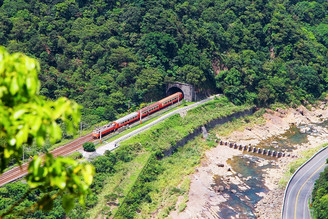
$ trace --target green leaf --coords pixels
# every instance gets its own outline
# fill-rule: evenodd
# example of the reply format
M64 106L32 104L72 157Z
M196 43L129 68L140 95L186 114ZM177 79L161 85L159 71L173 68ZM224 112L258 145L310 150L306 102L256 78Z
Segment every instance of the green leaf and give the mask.
M66 213L73 209L75 204L75 201L74 196L73 196L69 194L64 194L62 200L63 204L62 202L62 205Z
M41 146L42 145L43 145L45 141L43 136L39 135L36 137L36 141L37 145Z
M28 137L28 126L26 125L17 133L16 138L16 142L17 140L16 144L17 146L21 146L23 142L26 142Z
M35 94L36 90L36 83L35 79L31 76L28 76L26 80L27 89L29 94L30 95L31 95Z
M13 116L14 119L16 120L22 116L26 111L27 113L27 110L25 109L21 109L17 111L16 111Z
M9 148L5 148L4 153L4 157L6 158L8 158L15 152Z
M95 170L93 166L89 164L88 164L86 165L85 165L83 173L82 171L83 178L84 176L84 181L85 181L87 185L91 185L93 180L93 176L95 172Z
M52 142L61 138L62 132L57 122L62 120L69 132L74 130L80 119L79 105L65 98L61 98L57 101L45 100L45 97L36 95L41 87L38 79L39 65L36 60L19 53L10 54L2 47L0 47L0 137L6 139L6 143L2 145L2 149L3 153L0 153L0 157L2 168L14 157L18 157L21 152L23 143L28 142L36 142L39 146L43 145L49 135ZM67 158L58 158L54 159L52 155L47 154L44 156L35 156L29 165L26 180L30 188L37 188L44 192L48 192L52 194L54 190L59 191L54 197L64 193L68 193L63 199L63 203L65 211L72 209L74 205L74 198L84 199L92 182L94 171L92 167ZM53 206L53 200L48 193L38 201L41 210L50 210Z
M63 98L59 98L56 102L56 107L52 115L53 118L56 119L60 117L60 116L64 114L64 113L67 109L69 106L69 101L65 98L61 97Z
M9 90L12 95L14 95L18 92L19 88L18 84L17 79L16 77L13 77L11 82L10 89L11 90Z
M54 185L58 187L60 189L64 189L66 185L66 177L64 176L57 176L55 177L51 177L51 183L54 187Z
M51 142L53 145L56 141L57 140L61 139L62 135L62 132L60 128L57 124L56 122L53 122L50 127L50 133L49 133L51 138Z
M40 117L39 117L35 118L35 119L33 123L32 128L33 132L37 132L39 129L41 125L42 121Z
M39 171L41 167L41 163L42 163L41 157L37 156L35 156L33 162L31 162L31 168L32 166L34 176L40 175L39 174L40 171Z
M54 204L53 200L49 194L47 194L41 198L38 202L39 206L39 209L45 211L49 211L53 208L53 204Z

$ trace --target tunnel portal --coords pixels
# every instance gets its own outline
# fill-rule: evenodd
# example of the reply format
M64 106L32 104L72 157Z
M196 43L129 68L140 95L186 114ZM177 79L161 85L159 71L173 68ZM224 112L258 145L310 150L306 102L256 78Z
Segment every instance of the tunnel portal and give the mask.
M185 100L189 102L195 101L195 93L194 88L192 85L178 82L172 82L174 83L170 83L167 85L166 94L169 95L173 94L177 92L182 92Z

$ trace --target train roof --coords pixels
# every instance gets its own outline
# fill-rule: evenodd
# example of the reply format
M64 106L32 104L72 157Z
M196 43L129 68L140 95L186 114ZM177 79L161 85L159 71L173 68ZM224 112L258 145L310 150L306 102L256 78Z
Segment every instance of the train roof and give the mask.
M178 93L175 93L159 101L160 103L161 101L161 103L166 101L170 99L175 96L179 96L178 95L183 93L179 92L176 92Z
M158 104L163 102L173 97L174 96L181 94L183 93L180 92L176 92L178 93L175 93L167 97L166 97L163 99L156 102L141 109L142 112L146 111L148 109L153 107L154 106L158 105Z
M155 102L155 103L149 105L141 109L142 112L147 110L148 109L153 107L159 105L159 102Z
M93 132L94 133L98 133L100 131L106 130L106 129L111 128L116 125L112 122L109 123L101 127L96 128Z
M134 112L121 118L113 122L117 123L121 123L133 117L138 116L138 113L136 112Z

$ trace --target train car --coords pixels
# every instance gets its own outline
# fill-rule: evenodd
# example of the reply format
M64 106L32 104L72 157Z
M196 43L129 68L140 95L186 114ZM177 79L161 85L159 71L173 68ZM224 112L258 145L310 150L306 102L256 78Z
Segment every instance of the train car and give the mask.
M119 119L104 126L96 129L93 131L92 135L94 138L98 138L116 130L121 127L127 125L136 121L141 118L148 116L148 115L157 111L161 109L182 99L183 99L183 94L180 92L178 92L165 98L148 106L143 108L137 112L132 113Z
M139 114L143 115L141 116L142 118L149 115L150 114L156 111L161 109L160 103L159 102L155 102L157 103L154 103L146 107L142 108L139 112Z
M95 130L93 132L92 136L95 138L99 138L101 134L102 137L103 136L111 132L116 130L121 127L131 123L139 119L139 114L135 112L134 112L117 120Z
M139 119L139 113L135 112L132 113L119 119L113 122L117 124L117 128L119 128L123 126L127 125Z
M161 103L161 108L163 108L182 99L183 97L182 93L180 92L178 92L165 98L159 101L160 105Z
M113 122L110 123L94 130L92 134L93 138L99 138L101 134L101 136L102 136L107 134L117 129L116 126L117 125Z

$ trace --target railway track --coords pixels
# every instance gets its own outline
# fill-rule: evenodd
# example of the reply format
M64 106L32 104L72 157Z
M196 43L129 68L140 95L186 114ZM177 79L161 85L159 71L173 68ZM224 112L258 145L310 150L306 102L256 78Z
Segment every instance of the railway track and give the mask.
M83 143L88 142L93 140L92 136L92 132L75 140L63 146L57 148L50 152L51 153L52 153L54 157L63 156L69 155L70 154L78 150L82 147ZM23 176L27 175L28 163L29 162L22 164L22 166L18 166L13 168L12 169L7 171L0 176L0 186L2 186L8 183L16 180L23 177Z
M92 134L93 133L90 133L75 140L63 146L57 148L50 152L51 153L56 157L61 156L65 156L70 154L80 149L85 142L89 142L93 141ZM1 175L0 176L0 186L2 186L8 183L16 180L20 178L21 178L27 174L28 163L25 163L21 166L15 167L8 171L7 171ZM149 127L158 122L163 120L176 113L178 113L184 110L188 110L194 107L204 103L214 98L214 96L211 97L206 99L205 99L193 104L177 110L174 112L169 113L163 116L159 119L149 124L142 127L138 130L133 131L130 133L126 135L121 137L113 143L115 143L121 141ZM108 150L106 144L101 150L103 151ZM158 115L162 115L164 113L162 113ZM148 118L152 119L152 117ZM99 151L97 148L97 152ZM168 110L170 110L169 107ZM162 111L165 112L167 111ZM99 153L102 154L104 153Z
M89 142L93 141L92 134L93 133L90 133L86 135L74 140L71 142L63 146L61 146L57 148L50 152L51 153L52 153L54 157L62 156L66 156L80 149L85 142ZM27 175L28 163L29 162L22 164L22 166L18 166L11 169L0 175L0 186L2 186L10 182L12 182L23 177L23 176ZM153 115L162 115L156 113ZM135 124L139 124L138 120ZM153 118L151 115L149 118ZM163 110L163 112L167 111ZM170 109L172 108L167 108Z

